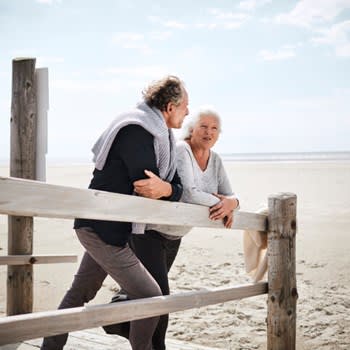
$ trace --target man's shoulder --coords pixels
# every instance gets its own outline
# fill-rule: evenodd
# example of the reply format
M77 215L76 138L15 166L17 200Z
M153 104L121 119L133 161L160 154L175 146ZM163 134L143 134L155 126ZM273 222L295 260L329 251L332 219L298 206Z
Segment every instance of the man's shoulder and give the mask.
M120 129L119 133L119 137L130 137L134 138L137 137L144 138L148 138L153 139L153 135L143 127L141 125L135 124L128 124Z
M141 126L136 124L129 124L124 126L120 129L113 142L113 148L116 148L117 151L124 151L134 144L136 148L142 145L142 147L149 147L153 146L154 140L154 136Z

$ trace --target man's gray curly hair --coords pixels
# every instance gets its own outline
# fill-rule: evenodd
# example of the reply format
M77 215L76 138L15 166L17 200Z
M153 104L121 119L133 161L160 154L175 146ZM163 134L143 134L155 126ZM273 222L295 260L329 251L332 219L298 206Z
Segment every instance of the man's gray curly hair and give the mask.
M185 92L184 84L177 76L168 75L161 79L153 82L147 87L142 91L142 93L144 100L148 106L157 108L161 111L165 111L167 107L170 102L174 103L176 107L181 103Z

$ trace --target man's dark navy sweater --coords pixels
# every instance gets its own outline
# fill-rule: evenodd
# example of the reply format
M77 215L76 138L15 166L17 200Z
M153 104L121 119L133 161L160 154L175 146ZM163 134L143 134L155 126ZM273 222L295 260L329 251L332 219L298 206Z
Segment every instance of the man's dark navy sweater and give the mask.
M159 170L156 163L156 158L154 148L153 135L140 126L136 125L128 125L120 130L116 137L110 150L105 164L102 170L94 169L93 177L88 188L111 192L131 195L133 192L133 181L147 178L144 172L145 169L151 171L159 177ZM129 240L131 232L131 223L125 222L96 220L88 219L76 219L74 223L74 228L89 227L93 229L104 242L111 245L124 246ZM182 194L182 187L180 178L176 172L171 183L172 188L172 192L171 196L163 199L173 201L178 201Z

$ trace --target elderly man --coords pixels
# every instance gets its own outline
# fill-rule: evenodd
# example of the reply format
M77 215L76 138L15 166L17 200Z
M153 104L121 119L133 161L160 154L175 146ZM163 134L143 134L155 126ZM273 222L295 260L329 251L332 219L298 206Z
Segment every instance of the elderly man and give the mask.
M95 167L89 188L123 194L135 194L154 199L179 200L182 193L182 185L176 171L175 141L171 128L180 128L185 117L188 113L188 96L182 80L174 76L168 76L150 84L143 92L143 102L139 103L134 110L119 115L99 138L93 148ZM97 220L83 219L75 219L74 228L81 243L86 250L80 266L71 286L60 304L59 309L82 306L94 297L108 274L125 290L130 299L144 298L162 295L160 287L130 248L128 244L131 233L143 233L145 225ZM152 336L160 317L131 321L129 339L133 350L152 350ZM66 343L68 334L44 338L41 350L62 349Z

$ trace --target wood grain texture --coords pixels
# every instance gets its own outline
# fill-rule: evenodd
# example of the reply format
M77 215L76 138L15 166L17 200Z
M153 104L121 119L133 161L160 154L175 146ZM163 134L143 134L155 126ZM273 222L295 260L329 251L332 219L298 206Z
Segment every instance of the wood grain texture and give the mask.
M269 287L268 298L268 339L267 350L295 350L296 338L296 302L298 296L296 282L296 255L295 247L296 225L296 195L289 193L281 193L269 197L268 201L269 205L268 226L268 283Z
M75 255L18 255L10 255L8 256L0 256L0 265L25 265L40 264L63 263L73 263L77 262L77 256Z
M107 334L100 328L95 328L82 331L78 331L70 333L68 340L63 350L106 350L110 349L117 350L132 350L128 340L118 336L114 336ZM166 350L218 350L220 349L196 344L192 342L186 342L173 339L167 337L166 344ZM40 348L42 341L41 337L33 340L28 340L20 344L15 344L5 345L1 347L1 350L37 350Z
M35 59L15 59L12 63L12 102L11 106L10 163L10 176L28 179L35 179L36 173L36 107L35 68ZM10 315L32 312L33 302L33 269L31 265L25 266L9 266L7 278L7 314ZM33 228L33 218L17 216L10 216L8 220L8 254L32 254Z
M12 178L0 177L0 214L17 215L73 219L77 217L105 220L177 225L200 227L224 228L222 222L212 221L208 218L208 207L184 203L155 200L133 196L87 189L81 189L55 185L34 181ZM266 216L258 214L238 211L235 215L233 229L248 229L266 231Z
M60 310L41 312L23 315L9 316L0 318L0 345L8 344L30 339L58 334L106 325L124 321L140 319L169 313L194 308L250 297L267 293L267 283L262 282L255 284L250 284L228 288L223 288L212 290L203 290L158 297L128 301L110 304L89 306Z

